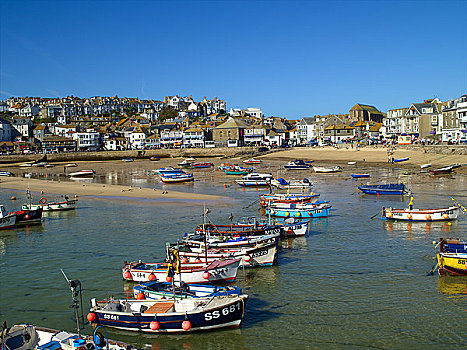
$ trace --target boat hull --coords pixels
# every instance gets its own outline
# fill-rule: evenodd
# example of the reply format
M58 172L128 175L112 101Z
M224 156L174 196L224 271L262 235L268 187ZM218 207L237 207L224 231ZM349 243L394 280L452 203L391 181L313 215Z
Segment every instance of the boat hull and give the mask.
M285 209L267 208L266 213L271 216L288 218L289 217L306 219L309 218L313 218L328 217L330 213L331 206L322 206L324 207L311 208L303 210L301 209Z
M428 222L431 221L444 221L457 220L459 212L459 207L454 206L449 208L429 209L401 209L383 208L383 217L389 220L416 221Z
M10 214L0 218L0 230L9 229L14 228L14 227L16 223L16 218L17 218L16 214Z
M43 209L41 208L36 208L38 209L16 211L16 216L17 214L15 226L31 225L36 224L41 224L42 220L42 215Z
M241 323L244 314L247 297L246 295L226 297L222 303L216 303L211 307L202 308L201 311L197 310L193 310L182 312L153 313L149 312L124 312L100 310L93 306L90 311L96 314L95 324L131 331L137 331L155 333L178 333L202 331L220 328L231 327L238 327ZM156 330L151 330L150 323L156 320L160 323L160 328ZM150 301L140 301L141 306L149 307L155 300ZM184 321L189 321L192 326L186 330L182 329ZM196 302L201 299L186 299L178 302L183 302L192 301ZM161 301L157 301L154 303L161 303Z
M69 201L60 202L56 202L40 204L25 204L22 206L22 210L35 210L41 208L44 212L53 211L59 211L72 210L76 209L76 206L77 200L67 200Z
M438 253L437 255L439 270L439 274L444 275L442 274L459 275L467 275L467 253L461 253L458 254L454 253Z
M254 180L236 180L237 184L244 187L263 187L270 186L270 182L269 181L265 181L259 180L258 181Z

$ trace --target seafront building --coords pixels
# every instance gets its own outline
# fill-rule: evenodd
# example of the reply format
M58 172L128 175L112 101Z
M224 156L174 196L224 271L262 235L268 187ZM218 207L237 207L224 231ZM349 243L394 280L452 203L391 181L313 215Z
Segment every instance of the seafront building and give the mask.
M236 147L249 145L274 147L287 146L310 146L353 142L374 143L385 141L397 142L400 137L404 137L405 142L452 143L467 142L467 94L444 102L436 98L415 102L408 106L391 109L384 113L371 104L356 103L347 114L335 114L308 116L293 121L283 117L265 116L261 108L255 107L227 109L226 101L219 98L196 100L191 96L167 95L161 100L132 98L115 96L111 97L96 96L88 98L70 96L62 98L12 97L0 102L0 151L5 153L18 152L59 152L68 151L146 149L165 147Z

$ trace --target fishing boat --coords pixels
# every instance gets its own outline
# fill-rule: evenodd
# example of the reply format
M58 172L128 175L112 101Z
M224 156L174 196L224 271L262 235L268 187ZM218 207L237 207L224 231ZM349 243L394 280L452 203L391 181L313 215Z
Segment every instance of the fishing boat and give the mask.
M311 192L310 194L290 193L289 194L283 193L265 194L260 196L260 205L265 208L273 203L304 203L311 202L312 200L321 195Z
M467 242L461 241L458 237L457 239L449 238L440 238L439 245L439 252L437 255L438 267L438 271L440 275L448 274L453 275L467 275Z
M164 168L161 168L153 170L151 171L159 175L169 175L184 174L184 171L178 168L168 167Z
M193 158L189 158L185 159L179 163L177 165L181 167L182 168L187 168L192 166L193 162L195 162L195 159Z
M415 221L446 221L458 219L459 209L461 209L457 206L450 206L452 207L433 209L401 209L387 208L383 207L382 213L383 218L392 220Z
M432 165L431 163L427 163L425 164L420 165L420 168L423 169L433 166Z
M280 189L305 189L309 188L313 186L313 183L306 178L302 180L292 180L288 182L283 178L280 178L276 179L272 179L271 181L271 185Z
M289 170L308 170L310 167L310 165L306 163L305 162L305 161L298 159L297 159L293 161L290 161L283 167Z
M254 172L243 176L241 180L235 180L239 186L269 186L271 181L273 178L272 174L256 173Z
M16 219L15 226L23 226L28 225L41 224L42 222L42 217L43 209L41 208L35 208L37 209L27 210L29 209L12 212L12 214L16 214Z
M274 234L260 235L250 236L246 235L226 236L215 235L210 233L209 236L202 234L190 234L183 238L183 243L189 246L199 248L203 248L207 246L210 248L234 249L250 247L255 247L263 243L277 243L280 237L280 233Z
M342 167L338 166L331 167L313 166L313 170L317 173L333 173L340 172L342 171Z
M228 327L238 327L242 320L248 295L226 295L207 298L195 298L168 300L154 300L148 299L142 300L112 299L97 302L96 298L91 299L91 308L87 318L94 324L126 330L156 333L173 333L202 331Z
M327 204L330 201L318 201L311 203L291 203L288 205L279 205L277 204L271 207L266 208L266 213L271 216L289 218L299 218L303 219L323 217L328 217L330 213L331 206Z
M371 175L366 173L364 174L351 174L351 177L354 178L369 178L370 176Z
M122 160L125 162L132 162L135 160L132 158L123 158Z
M178 183L194 181L194 177L193 174L189 174L181 173L182 174L165 175L165 174L161 176L161 181L165 183Z
M186 263L180 263L180 270L176 277L177 281L179 279L188 284L205 283L214 283L227 282L235 280L238 268L240 263L240 259L227 259L222 261L217 260L207 264L202 262ZM159 281L165 281L168 275L169 263L144 263L139 261L129 263L125 262L122 274L125 280L141 282L154 280Z
M403 162L409 160L409 157L403 157L405 158L401 158L393 159L393 163Z
M41 208L44 212L55 211L59 211L72 210L76 209L78 199L69 200L65 195L65 201L48 202L45 197L41 197L38 204L27 203L22 205L22 210L35 210Z
M379 195L402 195L407 192L409 192L404 184L400 183L396 183L398 184L390 184L370 185L366 185L358 186L359 190L366 194Z
M218 167L219 170L223 171L227 169L231 168L235 165L234 164L228 163L221 163Z
M177 283L175 280L174 283L151 281L149 282L143 282L133 287L133 292L134 298L140 300L144 297L146 299L157 299L155 300L175 298L181 299L194 298L207 298L224 295L242 295L242 288L231 286L225 286L223 287L210 285L196 284L188 285L184 283Z
M0 230L3 229L9 229L14 227L16 223L17 216L16 213L8 213L3 205L0 205Z
M429 169L429 172L433 175L449 174L450 173L455 169L461 166L461 164L452 164L447 166L435 169Z
M113 350L126 350L137 349L130 345L122 342L107 339L103 334L99 332L100 327L96 328L92 336L67 332L68 331L47 328L36 326L29 324L20 324L4 329L2 333L1 344L1 350L53 350L57 349L68 350L104 349Z
M281 234L281 225L269 225L265 223L260 222L255 218L246 218L241 221L237 223L225 224L214 224L210 223L198 225L195 229L195 233L200 234L205 233L211 236L211 235L218 236L216 235L225 236L251 236L270 235Z
M75 167L79 166L75 163L69 163L64 166L66 167Z
M0 171L0 176L14 176L14 174L10 171Z
M87 170L82 170L68 174L71 178L85 178L94 177L95 173L95 171L91 169Z
M245 175L250 173L251 171L251 169L246 168L236 165L232 166L232 167L224 169L225 174L228 175Z
M199 162L195 163L192 163L191 165L193 169L206 168L211 168L214 164L210 162Z
M262 162L262 160L257 158L249 158L251 159L244 160L243 163L248 164L261 164Z
M211 262L228 258L240 259L240 267L250 267L273 266L277 261L277 257L278 241L273 241L271 242L267 242L259 243L252 247L224 248L208 248L207 252L203 246L196 247L187 245L182 247L179 252L182 262L195 262L203 260Z

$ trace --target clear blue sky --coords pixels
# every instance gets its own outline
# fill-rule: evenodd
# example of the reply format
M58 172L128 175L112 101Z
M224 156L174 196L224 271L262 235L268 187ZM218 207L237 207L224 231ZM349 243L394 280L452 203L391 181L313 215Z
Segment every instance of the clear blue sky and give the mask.
M467 92L467 1L186 1L21 1L1 0L0 5L0 99L16 96L38 96L45 97L73 95L83 97L106 95L161 99L166 95L192 95L196 99L218 97L226 100L228 107L261 107L266 115L284 116L291 119L318 114L345 113L356 103L372 104L384 112L392 108L402 107L436 96L443 100L458 97Z

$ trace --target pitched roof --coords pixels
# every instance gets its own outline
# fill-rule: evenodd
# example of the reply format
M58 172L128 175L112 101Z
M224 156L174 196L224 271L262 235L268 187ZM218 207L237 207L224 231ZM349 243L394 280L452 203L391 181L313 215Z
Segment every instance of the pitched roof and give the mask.
M229 117L229 118L227 121L216 127L216 129L239 128L247 128L248 126L246 123L241 120L237 118Z
M361 104L357 103L354 107L351 108L351 112L353 110L365 110L371 113L376 114L382 114L376 107L369 105Z

